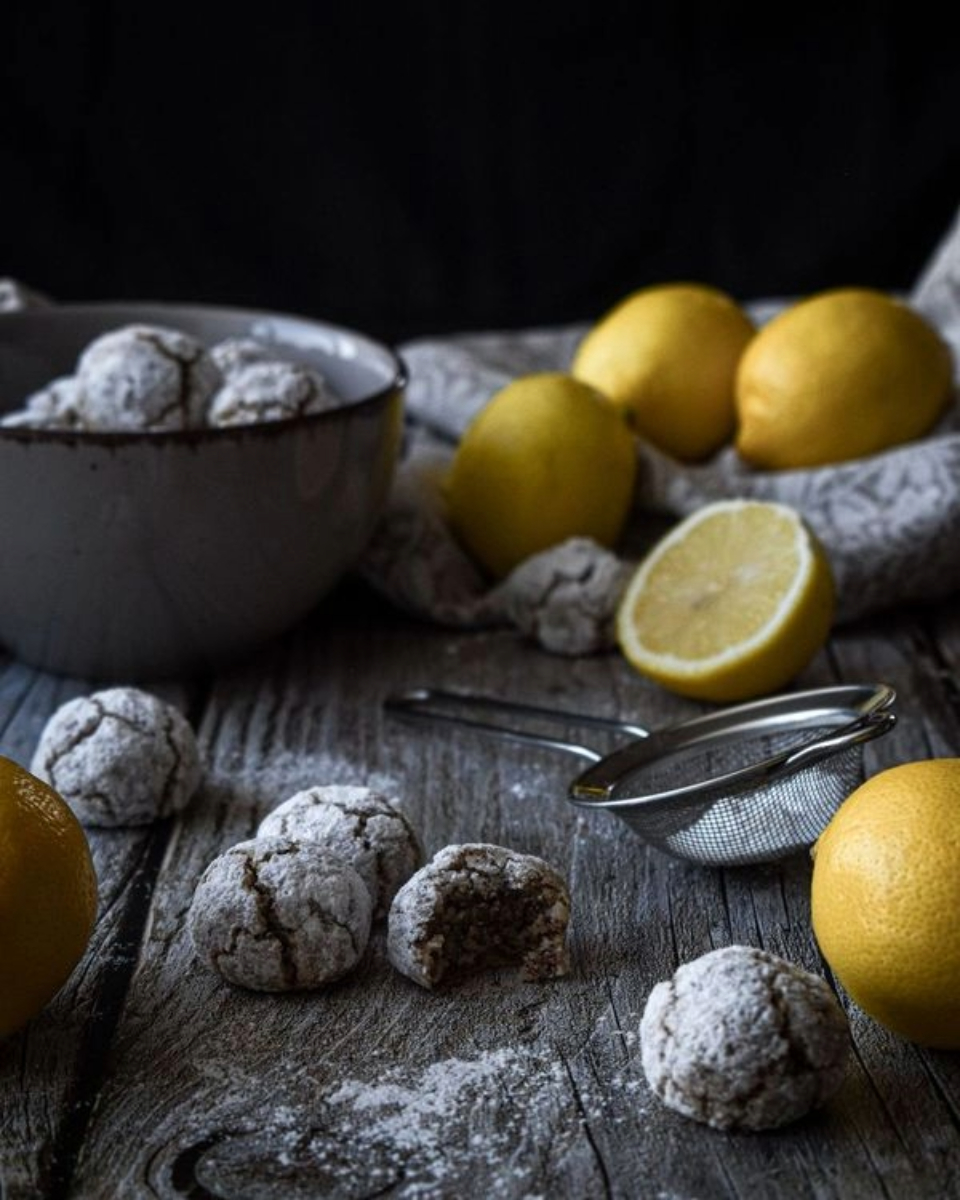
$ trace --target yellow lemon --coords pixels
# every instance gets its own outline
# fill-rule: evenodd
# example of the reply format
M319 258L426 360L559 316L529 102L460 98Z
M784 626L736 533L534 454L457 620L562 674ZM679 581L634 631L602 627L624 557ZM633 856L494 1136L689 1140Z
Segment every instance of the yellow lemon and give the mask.
M0 994L0 1038L19 1029L41 1010L68 978L85 951L94 925L97 903L97 882L86 837L76 817L61 796L10 759L0 757Z
M785 309L759 331L740 361L736 381L737 430L736 446L743 459L756 467L776 469L815 466L867 456L923 435L932 427L952 396L953 359L947 344L919 314L882 292L857 287L822 292Z
M811 897L813 930L823 955L847 992L870 1017L907 1040L935 1047L960 1049L960 757L910 762L884 770L866 781L844 801L815 845Z
M677 459L688 461L705 459L733 438L735 425L734 382L738 362L756 327L737 303L724 292L701 283L670 283L651 286L629 295L596 323L578 346L570 369L574 375L601 389L622 409L637 432L645 439Z
M834 614L835 594L832 572L823 549L802 518L791 507L771 502L731 500L710 503L679 523L649 551L629 581L617 611L617 637L624 655L637 670L675 692L710 701L739 700L772 692L797 675L827 640Z
M632 499L637 459L634 437L611 403L594 388L559 371L523 375L493 396L465 431L443 485L450 524L468 552L494 576L501 577L527 557L574 536L588 537L611 547L621 534Z

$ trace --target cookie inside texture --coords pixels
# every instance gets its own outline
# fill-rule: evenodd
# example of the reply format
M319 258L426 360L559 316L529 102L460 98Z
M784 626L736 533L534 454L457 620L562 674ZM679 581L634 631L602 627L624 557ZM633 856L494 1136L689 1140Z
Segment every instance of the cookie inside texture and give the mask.
M407 959L405 972L428 988L486 969L517 965L524 980L536 981L562 976L570 969L565 940L570 908L568 890L561 876L540 859L506 852L499 855L467 848L423 869L408 885L396 911L392 913L394 949ZM404 909L419 890L419 919L406 923ZM407 926L405 946L399 946L398 934Z

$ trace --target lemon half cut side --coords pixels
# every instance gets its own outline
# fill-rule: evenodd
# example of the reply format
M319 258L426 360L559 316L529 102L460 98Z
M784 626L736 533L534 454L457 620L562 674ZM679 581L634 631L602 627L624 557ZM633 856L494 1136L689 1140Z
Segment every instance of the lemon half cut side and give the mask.
M640 672L679 694L711 701L737 701L767 694L787 684L804 668L827 640L835 612L835 584L825 550L797 511L781 503L735 499L710 503L685 519L653 546L633 575L617 608L617 642L628 661Z

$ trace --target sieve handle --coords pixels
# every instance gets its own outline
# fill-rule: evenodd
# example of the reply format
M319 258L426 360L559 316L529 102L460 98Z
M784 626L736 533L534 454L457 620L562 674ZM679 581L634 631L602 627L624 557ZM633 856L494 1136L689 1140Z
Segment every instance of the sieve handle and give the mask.
M637 724L550 708L507 701L461 692L456 692L433 688L417 688L387 698L384 702L384 710L404 720L428 722L443 722L507 740L565 751L593 763L598 762L605 756L592 748L575 742L492 720L470 716L471 712L487 712L515 718L519 721L551 721L565 725L582 725L629 734L635 738L647 737L650 731Z
M782 765L784 769L795 770L812 764L827 756L864 743L888 731L896 722L897 718L895 712L888 710L868 712L860 719L842 728L835 734L818 737L814 742L799 747L785 758Z

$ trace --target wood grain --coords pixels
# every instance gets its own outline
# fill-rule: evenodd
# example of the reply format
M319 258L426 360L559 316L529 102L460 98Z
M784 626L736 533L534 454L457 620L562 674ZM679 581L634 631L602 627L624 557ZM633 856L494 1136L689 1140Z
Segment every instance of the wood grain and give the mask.
M384 714L381 701L391 692L421 684L461 688L665 725L698 709L642 681L615 654L560 660L503 631L466 634L428 627L388 611L358 586L348 585L294 633L216 678L166 690L183 704L197 727L207 771L203 787L186 814L146 830L90 833L101 884L101 915L88 955L63 991L28 1029L0 1045L0 1176L3 1200L25 1197L464 1197L943 1197L960 1186L960 1055L918 1049L882 1031L840 993L851 1020L854 1050L844 1087L823 1110L781 1131L755 1136L718 1134L667 1111L648 1091L640 1064L638 1024L649 989L683 961L734 941L763 946L827 976L809 925L809 858L804 852L780 863L725 870L693 866L649 849L617 818L572 807L565 795L579 764L571 756L440 728L410 728ZM543 856L567 874L574 901L571 976L549 984L522 983L509 970L490 972L434 994L419 989L390 967L380 926L358 971L337 985L313 994L267 996L232 988L197 963L183 924L198 876L215 854L254 832L261 815L303 785L372 782L401 801L431 853L450 842L491 841ZM904 759L960 753L960 621L947 605L840 628L798 684L880 679L899 690L899 724L864 751L865 774ZM7 660L0 674L0 751L26 763L45 719L61 701L89 686L36 673Z

